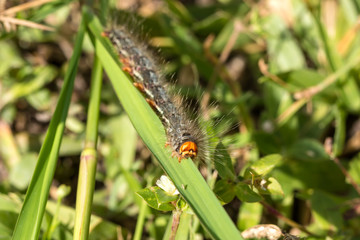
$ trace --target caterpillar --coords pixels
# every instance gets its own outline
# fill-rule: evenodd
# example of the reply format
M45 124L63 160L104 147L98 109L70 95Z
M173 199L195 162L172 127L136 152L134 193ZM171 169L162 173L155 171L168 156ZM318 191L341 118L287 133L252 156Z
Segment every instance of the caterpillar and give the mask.
M166 132L167 138L166 146L171 146L172 150L172 157L177 157L180 164L184 158L198 159L202 162L206 162L209 157L208 148L208 138L205 132L200 126L197 119L190 119L185 112L184 103L169 95L169 92L166 86L164 77L161 73L159 66L152 54L144 45L139 44L136 38L128 31L123 27L109 30L103 33L104 36L108 37L115 48L123 66L123 70L131 76L134 82L134 86L145 95L146 100L162 121Z

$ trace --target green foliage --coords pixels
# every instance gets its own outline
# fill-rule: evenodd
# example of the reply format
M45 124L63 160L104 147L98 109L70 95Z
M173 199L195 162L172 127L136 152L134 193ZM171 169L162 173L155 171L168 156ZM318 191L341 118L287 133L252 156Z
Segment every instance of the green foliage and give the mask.
M0 32L0 239L116 239L133 237L137 239L194 239L200 238L231 239L240 238L239 232L259 224L275 224L283 230L310 239L356 239L360 237L358 206L360 191L360 145L358 139L360 135L360 44L359 27L360 5L358 1L308 1L302 0L282 1L213 1L207 6L175 0L167 0L150 6L127 7L112 1L89 1L82 12L76 4L69 0L49 2L19 10L10 10L20 1L8 1L2 6ZM132 85L130 75L122 71L119 59L109 41L100 32L115 24L115 20L125 25L150 49L161 49L160 53L153 51L161 73L175 89L174 94L186 99L190 117L199 117L211 136L211 162L197 164L186 158L179 163L165 146L165 132L159 119L140 93ZM11 18L53 27L53 32L7 22ZM164 188L156 181L163 175L168 175L175 187ZM101 26L99 19L108 22L107 26Z
M270 154L272 155L268 155L265 157L260 159L251 165L249 172L252 174L259 175L265 175L271 172L271 171L275 166L281 162L281 155L275 154Z
M219 143L216 148L215 153L214 161L215 165L215 169L216 168L218 172L220 177L223 179L234 180L236 176L235 177L235 172L232 164L231 159L224 146L222 143Z
M139 195L146 201L149 206L157 210L162 211L171 211L175 209L174 204L173 206L170 202L177 200L178 196L174 196L168 195L158 187L152 187L150 188L146 188L139 191L138 192Z
M75 78L75 74L80 54L83 37L85 33L84 26L82 24L76 42L76 50L70 62L69 70L65 76L64 87L59 96L59 104L57 107L49 126L44 142L40 151L38 161L31 181L29 185L25 199L14 230L13 237L15 239L20 239L27 238L34 239L38 238L40 228L49 192L51 182L54 174L63 132L65 127L64 123L67 116L67 111L69 107L71 95ZM32 226L26 224L31 222Z

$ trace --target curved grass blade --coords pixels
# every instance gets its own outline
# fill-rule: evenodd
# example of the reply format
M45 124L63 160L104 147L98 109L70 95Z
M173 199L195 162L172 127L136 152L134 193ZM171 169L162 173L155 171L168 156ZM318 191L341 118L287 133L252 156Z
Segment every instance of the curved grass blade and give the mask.
M37 164L29 186L26 195L23 205L16 224L12 239L38 239L41 224L43 216L49 193L50 186L54 175L55 169L66 120L68 110L70 103L78 62L82 49L82 44L85 31L84 23L82 22L77 36L73 55L70 61L69 67L65 77L64 84L54 113L51 121L43 144L41 148Z
M179 164L176 159L170 157L170 151L164 148L165 142L165 133L162 125L159 119L146 102L139 92L133 86L126 76L121 70L116 57L109 42L101 34L102 28L98 20L88 11L87 17L88 27L94 36L94 42L96 53L109 77L120 101L132 122L135 128L145 143L158 160L164 170L173 181L181 194L191 207L210 234L216 239L242 239L239 232L195 166L193 162L189 159L185 159Z

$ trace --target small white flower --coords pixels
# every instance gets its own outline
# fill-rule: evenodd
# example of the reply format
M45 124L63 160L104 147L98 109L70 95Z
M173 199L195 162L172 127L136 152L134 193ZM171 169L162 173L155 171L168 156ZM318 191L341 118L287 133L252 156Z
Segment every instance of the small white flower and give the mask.
M267 181L264 179L262 179L260 183L261 188L266 191L267 190L266 185Z
M173 183L167 176L163 175L162 175L159 180L156 181L156 185L158 186L166 192L171 195L178 195L179 193L179 192Z

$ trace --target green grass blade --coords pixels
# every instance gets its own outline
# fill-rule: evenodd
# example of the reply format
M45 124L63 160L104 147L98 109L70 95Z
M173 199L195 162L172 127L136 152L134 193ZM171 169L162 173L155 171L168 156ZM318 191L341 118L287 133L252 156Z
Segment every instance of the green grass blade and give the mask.
M101 27L99 21L88 12L88 26L90 30L95 37L95 45L96 53L109 77L112 83L116 93L133 124L135 128L143 140L150 150L156 157L164 170L172 180L184 198L192 208L201 221L203 225L215 239L242 239L239 232L197 169L194 164L190 159L184 159L180 165L176 159L170 157L171 153L164 148L166 139L163 127L159 119L148 105L145 100L128 79L119 67L118 62L114 57L110 44L105 38L101 36Z
M334 138L333 153L335 157L339 156L343 151L344 149L346 133L346 122L347 114L341 107L337 107L336 114L335 112L336 125Z
M38 239L41 224L48 197L50 187L54 174L65 123L70 102L79 58L82 50L82 45L85 29L84 25L82 22L77 36L73 55L70 61L69 67L65 77L64 84L60 94L59 100L51 121L43 144L41 149L36 167L29 186L27 192L23 205L16 224L12 239Z
M138 240L142 239L142 236L144 225L146 214L147 209L147 205L145 201L142 201L142 203L140 209L139 215L137 219L136 227L133 240Z
M90 96L86 130L85 147L81 154L76 203L76 210L73 240L82 239L88 239L91 213L95 184L95 178L97 162L97 149L98 127L99 115L100 99L102 86L103 70L100 61L95 57L93 65Z

